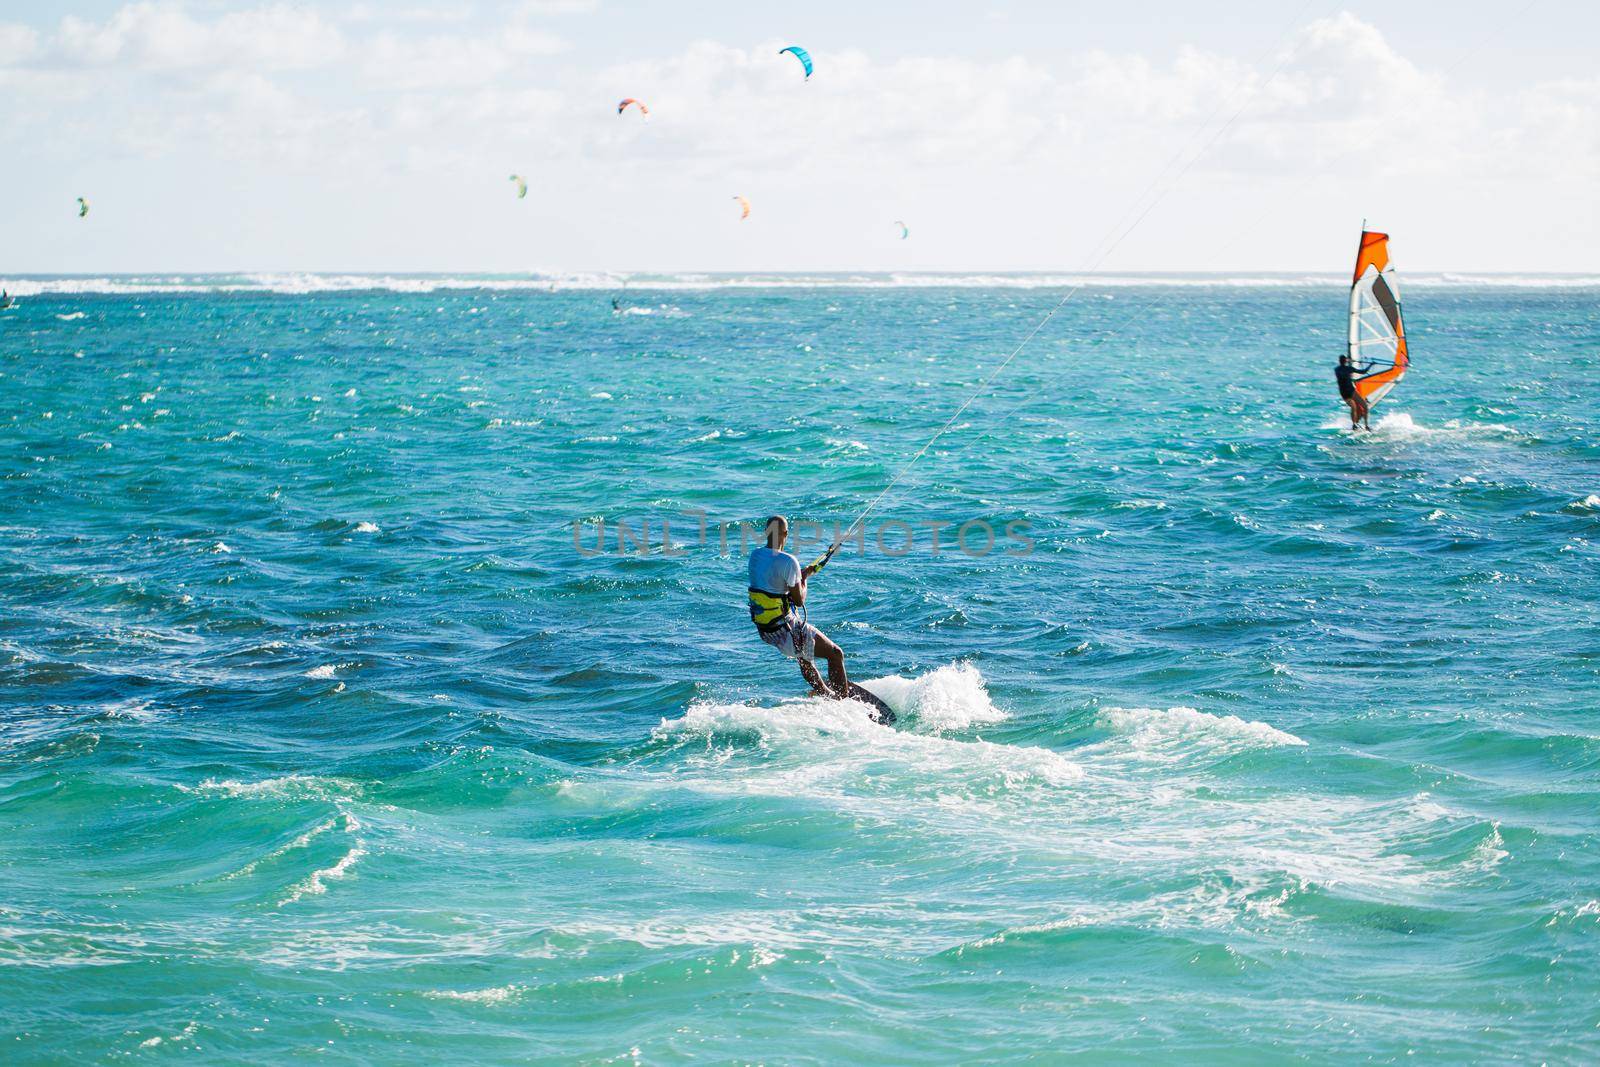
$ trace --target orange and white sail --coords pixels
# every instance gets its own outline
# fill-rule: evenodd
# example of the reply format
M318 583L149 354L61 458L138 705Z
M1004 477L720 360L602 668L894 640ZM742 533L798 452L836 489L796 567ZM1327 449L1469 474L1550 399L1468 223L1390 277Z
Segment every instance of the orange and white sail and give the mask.
M1371 405L1382 399L1405 375L1409 362L1396 274L1388 252L1388 234L1362 230L1350 298L1348 352L1356 366L1371 365L1371 369L1354 383L1356 390Z

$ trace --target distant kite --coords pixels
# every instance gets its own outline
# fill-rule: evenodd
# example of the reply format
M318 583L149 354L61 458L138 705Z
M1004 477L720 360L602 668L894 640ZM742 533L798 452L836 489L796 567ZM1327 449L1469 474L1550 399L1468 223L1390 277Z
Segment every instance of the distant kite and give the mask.
M78 217L83 218L89 213L89 203L84 197L77 198L78 210Z
M525 178L516 174L511 174L509 180L515 183L516 191L516 195L519 200L525 198L527 191L527 183Z
M813 72L813 63L807 50L797 45L792 45L780 50L779 55L787 53L793 54L803 66L805 77L808 81Z
M901 232L900 237L903 241L909 237L909 229L905 222L900 220L896 220L895 225L899 227Z
M646 104L642 101L629 97L621 100L617 107L617 112L620 116L629 105L634 105L639 111L642 116L647 118L649 114L649 110Z
M747 219L750 215L751 207L749 200L745 197L741 195L736 195L732 198L739 203L741 207L741 220Z

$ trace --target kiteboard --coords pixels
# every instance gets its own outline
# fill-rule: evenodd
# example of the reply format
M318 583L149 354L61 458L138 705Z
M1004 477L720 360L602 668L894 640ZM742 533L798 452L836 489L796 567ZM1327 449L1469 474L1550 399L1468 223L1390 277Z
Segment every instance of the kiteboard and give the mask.
M881 699L857 683L851 682L848 688L849 698L865 704L872 709L871 716L874 721L882 725L893 725L896 721L897 717L894 711Z

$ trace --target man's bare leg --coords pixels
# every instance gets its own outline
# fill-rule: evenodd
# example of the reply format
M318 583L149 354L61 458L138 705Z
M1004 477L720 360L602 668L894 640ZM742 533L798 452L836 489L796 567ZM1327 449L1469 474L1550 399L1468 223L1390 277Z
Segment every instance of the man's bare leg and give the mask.
M821 696L829 696L829 692L814 664L811 660L801 659L797 661L801 672L805 680L811 688L814 695Z
M834 695L843 698L848 697L849 687L842 650L818 631L815 640L815 650L818 656L828 661L828 680Z

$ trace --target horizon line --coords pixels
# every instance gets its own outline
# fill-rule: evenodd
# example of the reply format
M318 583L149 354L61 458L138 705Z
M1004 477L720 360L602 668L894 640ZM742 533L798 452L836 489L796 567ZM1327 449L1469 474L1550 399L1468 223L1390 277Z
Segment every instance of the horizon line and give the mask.
M226 268L159 268L63 271L0 270L0 279L38 280L47 279L138 278L161 276L204 278L227 277L270 277L288 275L333 276L360 276L375 275L420 278L466 277L552 279L589 276L712 277L806 277L827 276L906 277L973 276L1104 278L1166 276L1200 276L1266 278L1295 276L1344 277L1347 269L1313 268L1279 268L1266 270L1169 268L1102 269L1050 267L787 268L598 268L513 268L293 267L234 267ZM1589 270L1483 269L1468 267L1406 267L1401 275L1468 275L1486 277L1538 277L1563 278L1600 277L1600 264Z

